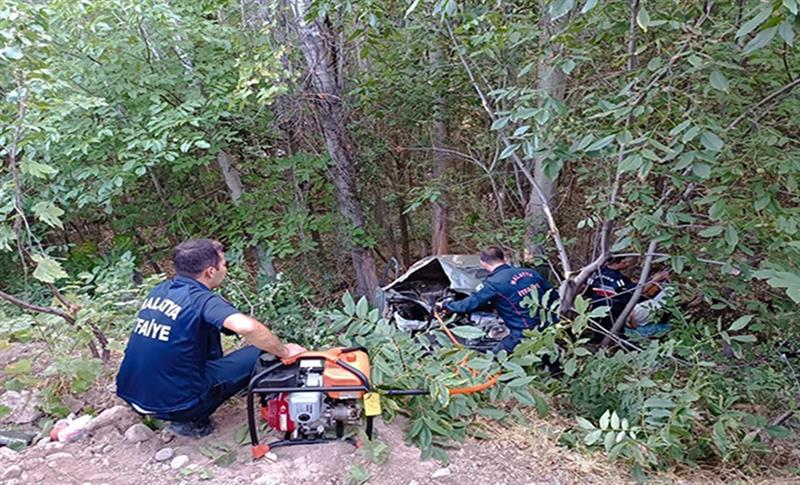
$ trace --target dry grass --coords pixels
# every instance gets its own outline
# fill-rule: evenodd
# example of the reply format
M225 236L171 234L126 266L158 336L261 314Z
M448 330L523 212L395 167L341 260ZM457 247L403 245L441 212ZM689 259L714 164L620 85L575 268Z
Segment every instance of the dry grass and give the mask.
M534 460L552 470L557 469L565 483L634 483L625 464L613 463L601 452L590 453L567 449L559 444L560 435L574 425L573 421L552 412L545 418L540 418L534 410L528 409L522 412L527 422L523 424L513 423L502 423L486 418L479 418L479 424L489 437L490 441L512 442L526 459ZM779 449L756 463L751 463L746 466L723 462L697 467L679 466L652 476L649 483L664 484L784 484L800 484L800 476L790 470L793 461L795 469L800 469L796 449Z

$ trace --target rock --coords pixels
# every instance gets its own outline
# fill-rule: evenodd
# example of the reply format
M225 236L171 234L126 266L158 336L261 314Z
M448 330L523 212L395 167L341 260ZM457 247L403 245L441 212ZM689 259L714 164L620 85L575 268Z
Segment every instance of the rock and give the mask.
M83 401L75 397L70 394L67 394L61 397L61 399L64 404L69 409L71 413L77 414L83 409L84 405Z
M182 468L189 463L190 460L188 456L184 455L179 455L172 459L170 466L173 469L178 469Z
M45 453L45 454L49 455L58 451L64 448L66 444L59 442L49 442L44 445Z
M155 455L155 461L162 462L171 459L174 454L173 448L166 447L159 450Z
M7 480L18 478L22 475L22 468L16 465L13 465L8 467L4 470L0 476L0 479Z
M412 480L407 484L410 485L419 485L417 481L416 480Z
M74 456L72 454L64 452L57 452L48 456L47 459L48 462L52 462L62 460L74 460Z
M19 457L19 453L10 448L3 446L5 447L0 447L0 458L9 461L16 461Z
M35 444L35 447L45 447L43 446L51 442L52 440L49 436L45 436Z
M142 423L138 423L133 425L126 430L124 434L125 438L128 442L137 443L141 442L146 441L152 438L155 434L152 430Z
M105 426L92 432L92 438L95 443L115 443L119 441L122 436L115 426Z
M41 417L43 413L38 409L41 404L41 399L35 394L28 390L18 391L7 391L0 396L0 406L4 406L12 411L3 420L18 424L25 424L30 423Z
M252 482L255 485L277 485L280 479L269 474L265 474L267 475L263 475Z
M109 444L103 447L101 451L102 451L102 453L106 454L110 453L114 449L113 445Z
M87 424L86 429L91 432L109 425L113 425L121 431L128 428L138 421L138 416L127 406L117 405L105 410L95 417Z
M446 477L450 475L451 471L447 468L441 468L433 473L431 477L432 478L434 479Z
M273 452L269 452L264 455L264 458L269 461L274 463L278 461L278 456Z

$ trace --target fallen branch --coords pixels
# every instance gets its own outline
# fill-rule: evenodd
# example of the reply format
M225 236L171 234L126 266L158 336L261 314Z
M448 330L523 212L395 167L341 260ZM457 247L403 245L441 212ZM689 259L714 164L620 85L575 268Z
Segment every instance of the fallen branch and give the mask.
M738 117L729 125L727 129L730 130L734 128L750 114L765 104L766 104L778 97L789 92L797 86L800 85L800 76L798 78L783 86L749 108Z
M60 317L69 323L74 325L76 321L74 317L67 313L59 309L50 307L46 307L27 302L7 293L0 291L0 298L24 310L53 315Z

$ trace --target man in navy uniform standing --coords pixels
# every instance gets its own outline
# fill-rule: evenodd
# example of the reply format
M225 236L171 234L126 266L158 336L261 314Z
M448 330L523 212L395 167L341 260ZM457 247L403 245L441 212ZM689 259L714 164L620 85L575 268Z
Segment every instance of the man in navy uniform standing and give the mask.
M285 359L305 350L296 344L284 344L262 323L241 313L227 301L212 291L220 286L227 273L227 265L221 243L207 239L187 241L175 247L173 254L176 277L157 285L149 294L137 315L117 378L117 394L139 413L171 421L170 430L182 436L202 437L214 431L210 415L226 400L246 386L253 367L262 350ZM240 334L250 345L223 356L220 332Z
M442 305L446 310L456 313L471 313L486 303L491 302L498 314L510 330L510 334L500 342L493 352L498 353L501 349L511 353L522 339L523 329L542 329L539 315L531 316L530 308L523 307L521 301L533 293L541 306L543 294L551 288L547 281L536 271L528 268L516 268L507 264L502 249L496 246L490 246L480 251L480 266L490 272L478 289L467 298L457 301L447 301Z

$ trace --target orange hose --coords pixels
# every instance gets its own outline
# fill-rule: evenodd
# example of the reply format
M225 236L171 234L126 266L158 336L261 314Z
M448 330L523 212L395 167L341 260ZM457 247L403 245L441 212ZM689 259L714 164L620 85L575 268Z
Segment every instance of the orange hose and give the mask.
M457 395L470 394L482 391L491 387L495 385L497 381L500 376L499 372L490 378L490 379L483 383L471 386L464 387L451 389L447 389L450 395Z
M485 382L476 385L458 388L449 388L448 391L450 395L461 395L470 394L482 391L495 385L500 375L499 373L498 373ZM434 311L434 315L443 330L448 336L455 346L463 346L461 344L447 327L438 312ZM476 370L470 367L466 366L467 357L465 357L459 365L458 367L468 369L472 376L475 378L478 374Z

